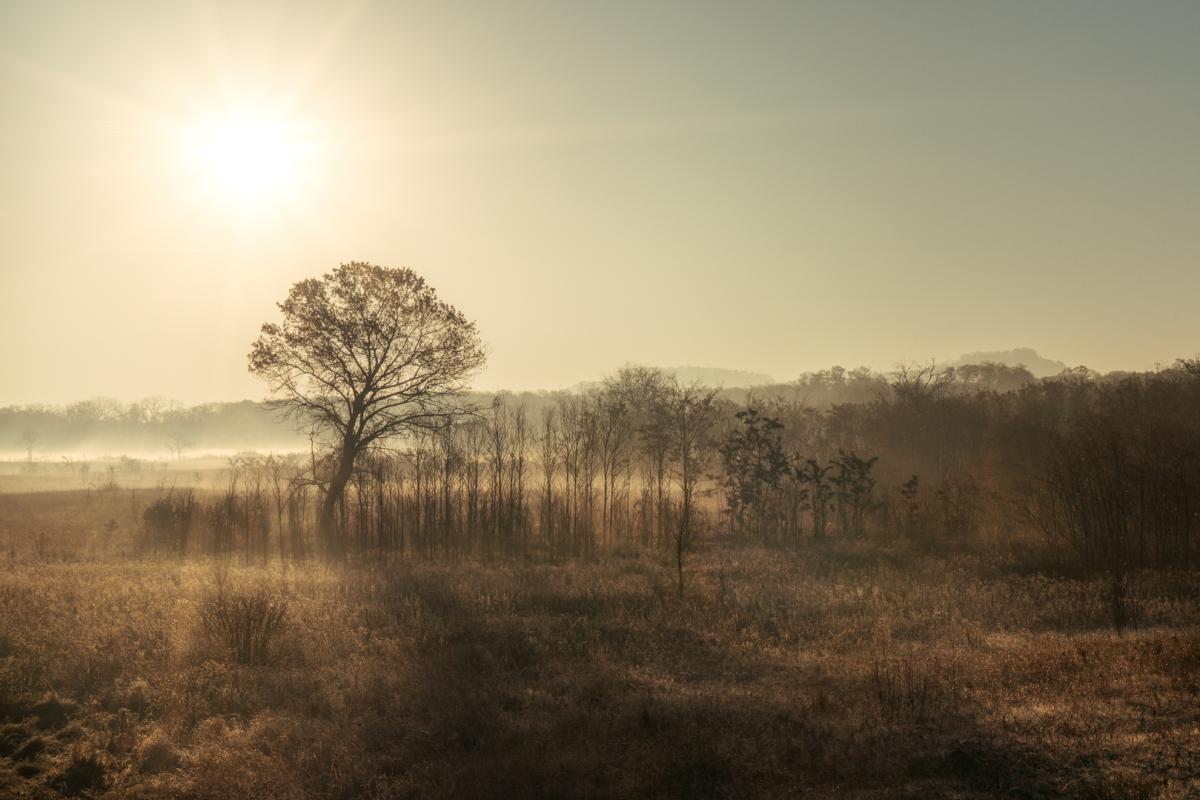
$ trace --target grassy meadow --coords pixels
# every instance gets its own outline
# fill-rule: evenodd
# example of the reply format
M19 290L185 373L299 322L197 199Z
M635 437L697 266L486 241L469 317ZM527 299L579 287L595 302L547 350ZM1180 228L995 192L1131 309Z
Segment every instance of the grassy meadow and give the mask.
M371 563L248 563L244 560L136 558L130 544L147 490L0 493L0 797L218 798L551 797L955 797L1186 798L1200 795L1200 590L1195 573L1142 573L1129 580L1130 627L1116 634L1102 587L1093 581L1057 575L1017 549L980 548L943 558L899 541L809 543L786 552L709 536L688 560L685 597L677 598L671 559L652 549L603 560L477 559L441 563L396 557Z

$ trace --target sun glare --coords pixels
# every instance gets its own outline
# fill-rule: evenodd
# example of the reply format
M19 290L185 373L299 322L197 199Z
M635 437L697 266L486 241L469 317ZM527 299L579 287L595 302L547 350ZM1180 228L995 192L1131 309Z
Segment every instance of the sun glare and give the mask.
M233 204L242 208L269 206L286 200L297 187L307 166L305 157L309 146L297 124L251 115L235 115L185 126L184 137L185 156L205 189L219 202Z

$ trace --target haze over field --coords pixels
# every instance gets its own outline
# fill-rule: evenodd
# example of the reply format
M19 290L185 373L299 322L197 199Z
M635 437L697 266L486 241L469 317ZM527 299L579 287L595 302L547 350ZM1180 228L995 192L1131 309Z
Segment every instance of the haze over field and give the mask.
M590 380L626 362L717 365L785 377L839 363L874 367L1030 342L1066 362L1100 370L1141 369L1195 352L1200 202L1199 5L1074 2L1048 4L868 3L657 3L539 4L44 2L0 7L0 241L0 341L7 343L0 404L161 395L188 403L258 397L260 389L242 367L246 346L289 284L353 258L416 269L479 322L491 354L479 387L545 390Z
M179 461L185 450L188 456L226 456L245 451L280 452L308 451L311 442L292 420L268 408L263 402L248 400L188 405L156 396L123 403L115 398L95 397L70 403L0 406L0 459L84 460L124 455L161 460L169 456ZM733 402L791 400L821 410L845 402L864 403L887 394L890 374L859 367L848 370L838 366L780 381L764 374L721 368L686 366L655 369L683 384L695 382L717 390L722 398ZM958 371L961 390L1009 391L1064 372L1068 367L1027 347L1013 350L966 354L945 364ZM568 396L602 393L616 372L552 391L526 391L472 392L467 401L486 409L498 396L538 414ZM31 451L23 439L28 431L38 438ZM1122 374L1113 372L1107 379L1117 381Z

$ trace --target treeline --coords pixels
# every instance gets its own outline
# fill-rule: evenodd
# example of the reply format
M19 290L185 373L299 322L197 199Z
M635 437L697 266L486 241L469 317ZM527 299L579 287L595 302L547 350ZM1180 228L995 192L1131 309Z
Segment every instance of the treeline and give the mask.
M110 398L96 398L64 406L13 406L0 408L0 453L31 461L87 452L93 455L169 455L177 458L207 450L239 451L252 447L267 450L298 449L307 445L306 439L281 422L264 404L250 401L205 404L187 407L157 397L126 404Z
M501 397L456 423L360 462L338 511L336 528L321 540L313 516L331 465L320 457L241 457L232 465L227 493L202 505L188 494L168 493L147 511L145 547L150 550L236 552L262 558L396 554L430 558L525 556L588 558L643 548L667 548L681 565L696 536L718 532L787 548L826 538L907 538L920 547L943 549L1035 531L1079 568L1119 575L1136 568L1197 565L1196 536L1200 529L1200 361L1148 373L1101 377L1081 369L1002 391L935 367L901 369L886 378L870 400L819 407L789 396L749 396L741 402L648 368L626 368L594 390L578 395L557 395L537 405Z
M620 549L671 546L681 562L695 535L713 523L711 492L702 497L701 487L711 481L713 443L728 407L715 390L677 382L653 369L629 368L597 390L582 394L561 394L532 412L528 405L497 396L489 406L393 451L377 451L358 464L338 509L334 529L322 538L314 519L332 464L331 457L243 456L232 461L226 493L203 503L190 491L168 491L146 510L143 548L151 552L241 552L247 557L327 555L404 553L432 558L534 555L591 558Z
M96 455L167 455L178 458L213 450L235 452L251 449L266 451L308 450L310 443L263 403L247 401L186 406L156 397L126 404L111 398L96 398L64 406L33 405L0 407L0 453L15 458L35 460L87 452ZM718 397L731 403L744 404L752 396L759 400L780 399L822 409L845 403L870 403L888 391L889 376L862 367L850 370L835 367L803 375L791 382L752 389L722 388ZM981 363L954 368L954 384L965 389L1003 391L1034 382L1034 378L1025 368ZM562 392L527 392L519 393L475 393L465 398L469 403L486 407L499 395L508 404L525 406L528 413L535 416L558 403L558 397L579 394Z

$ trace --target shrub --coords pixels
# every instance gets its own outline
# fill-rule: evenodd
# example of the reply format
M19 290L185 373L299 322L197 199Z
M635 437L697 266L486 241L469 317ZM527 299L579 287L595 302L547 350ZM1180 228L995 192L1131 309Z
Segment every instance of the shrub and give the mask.
M85 791L104 788L106 773L106 764L101 754L93 751L77 749L72 751L70 759L64 769L51 781L51 785L64 795L73 796L81 794Z
M232 587L224 572L218 572L213 585L201 600L199 607L201 628L208 640L225 648L238 664L264 664L269 658L271 644L287 625L287 600L280 591L270 586Z
M188 490L177 495L173 491L153 501L143 512L143 529L139 542L139 549L148 553L168 553L186 555L190 531L197 508L197 503L192 492Z
M1114 630L1119 634L1124 632L1127 627L1135 627L1139 624L1142 610L1140 601L1137 595L1131 592L1130 582L1124 574L1117 574L1109 577L1109 586L1107 594L1108 605Z
M153 774L177 769L182 763L180 755L166 734L161 731L155 731L137 748L137 768L144 773Z
M29 737L33 735L31 729L24 724L8 723L0 726L0 758L7 757L21 749Z
M74 702L51 695L47 695L43 700L32 706L30 710L35 719L36 726L41 730L54 730L64 727L73 713L77 710L77 706Z
M903 656L878 658L874 661L871 676L871 687L882 717L889 722L902 723L920 723L931 719L945 711L951 700L947 683L953 683L952 673L947 673L948 678L939 675L941 667L919 664L913 654L909 653Z
M163 717L171 719L177 724L176 731L185 734L191 733L195 728L210 724L222 724L221 715L228 714L238 716L250 713L251 709L250 699L236 669L223 662L207 660L198 665L182 670L164 691Z
M152 707L154 700L153 691L148 682L141 678L137 678L125 685L111 688L101 699L101 707L108 711L116 711L123 708L131 711L139 716L145 716Z
M26 761L35 759L41 753L46 749L47 739L41 736L33 736L24 743L12 756L13 760L18 761Z

